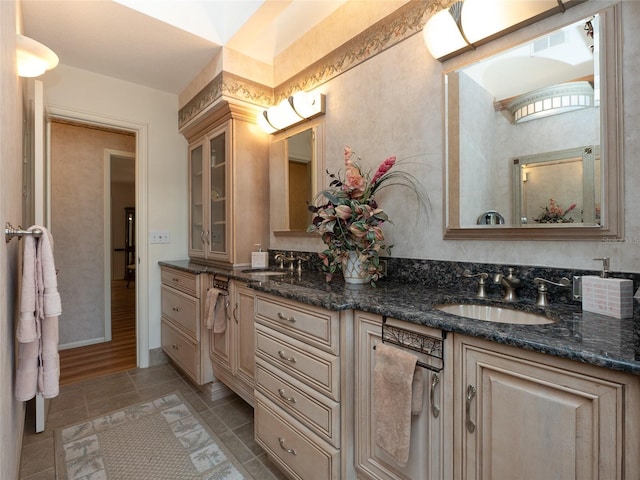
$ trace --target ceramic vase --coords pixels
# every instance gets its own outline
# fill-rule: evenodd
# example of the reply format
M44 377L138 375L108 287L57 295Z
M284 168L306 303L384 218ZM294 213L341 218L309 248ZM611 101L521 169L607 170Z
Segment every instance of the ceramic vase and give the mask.
M343 265L342 269L345 283L352 284L365 284L371 280L359 258L358 253L354 251L350 251L346 261Z

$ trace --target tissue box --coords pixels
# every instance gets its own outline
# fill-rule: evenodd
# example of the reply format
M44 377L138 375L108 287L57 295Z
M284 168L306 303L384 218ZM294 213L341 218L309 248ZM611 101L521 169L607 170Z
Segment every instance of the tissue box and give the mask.
M617 318L629 318L633 317L633 281L628 279L604 278L593 276L584 276L582 279L582 310L610 316Z

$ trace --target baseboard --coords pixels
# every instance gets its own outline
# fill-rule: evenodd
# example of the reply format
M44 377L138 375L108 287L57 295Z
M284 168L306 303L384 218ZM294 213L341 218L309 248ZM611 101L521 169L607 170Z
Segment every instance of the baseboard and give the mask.
M226 398L235 394L232 390L227 387L224 383L216 379L215 381L204 385L200 388L210 396L211 401L214 401Z
M99 337L101 338L97 338L86 340L58 345L58 350L63 350L80 347L97 344L102 343L106 341L104 337Z

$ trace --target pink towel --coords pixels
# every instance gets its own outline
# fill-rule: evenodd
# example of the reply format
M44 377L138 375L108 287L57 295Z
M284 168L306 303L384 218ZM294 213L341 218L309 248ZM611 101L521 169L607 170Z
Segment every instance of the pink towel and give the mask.
M375 434L376 444L390 455L401 466L406 465L409 456L412 412L419 413L422 407L422 372L416 372L416 363L418 359L415 355L398 348L383 344L377 344L375 352L374 383L374 409L376 420L376 429Z
M207 291L207 295L205 301L205 317L206 327L214 332L212 333L222 333L226 330L227 316L225 301L226 294L220 290L215 288L211 288Z
M57 396L59 392L58 317L61 313L61 303L58 291L55 264L53 254L53 239L45 227L34 225L29 230L40 228L44 233L37 239L31 235L27 235L24 240L23 263L23 274L21 287L20 314L16 335L18 342L18 356L15 392L16 398L21 401L27 401L39 393L45 398L51 398Z

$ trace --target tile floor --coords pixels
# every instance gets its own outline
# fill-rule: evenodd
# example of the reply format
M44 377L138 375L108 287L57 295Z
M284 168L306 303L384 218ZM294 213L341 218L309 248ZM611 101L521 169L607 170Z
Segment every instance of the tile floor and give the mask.
M213 402L169 363L145 369L136 369L97 378L61 387L59 396L50 401L49 412L45 432L35 434L35 418L33 400L28 404L22 452L20 480L50 480L55 478L53 429L117 409L130 404L154 398L166 393L178 390L208 424L226 446L238 459L256 480L286 480L285 476L272 464L263 451L254 441L253 430L253 408L238 397L233 396Z

